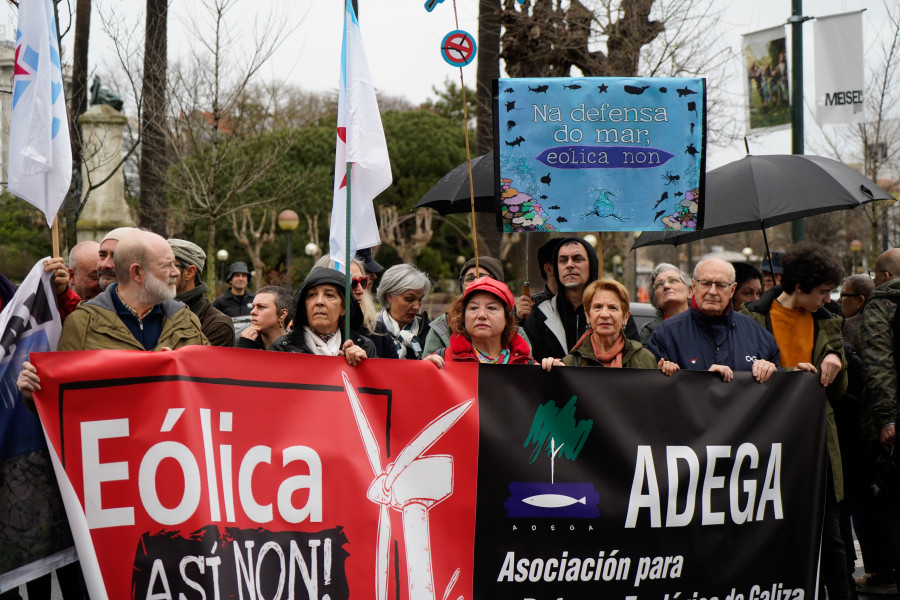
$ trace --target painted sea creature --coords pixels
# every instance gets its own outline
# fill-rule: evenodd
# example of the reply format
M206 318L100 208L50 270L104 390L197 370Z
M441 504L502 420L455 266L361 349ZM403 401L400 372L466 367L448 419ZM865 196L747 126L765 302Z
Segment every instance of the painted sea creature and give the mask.
M608 198L614 194L604 189L599 192L598 198L594 202L591 210L584 214L580 215L581 220L586 220L594 216L603 218L610 217L614 218L620 221L626 221L630 219L614 214L614 203Z

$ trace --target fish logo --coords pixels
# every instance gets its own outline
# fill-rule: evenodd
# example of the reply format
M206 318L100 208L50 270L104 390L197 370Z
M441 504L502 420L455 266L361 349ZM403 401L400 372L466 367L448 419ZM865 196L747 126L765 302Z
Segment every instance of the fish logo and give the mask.
M535 495L522 499L522 502L541 508L559 508L569 506L578 503L586 505L586 496L582 496L579 500L570 496L559 494L548 493L544 494Z

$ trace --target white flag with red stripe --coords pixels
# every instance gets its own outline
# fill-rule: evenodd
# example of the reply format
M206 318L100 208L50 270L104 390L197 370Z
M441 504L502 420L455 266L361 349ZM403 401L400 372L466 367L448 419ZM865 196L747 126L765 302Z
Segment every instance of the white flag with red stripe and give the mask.
M352 163L350 174L351 207L349 228L350 252L351 258L358 249L373 247L380 243L373 202L374 198L392 183L392 175L387 147L375 94L366 58L359 24L350 1L346 0L341 76L339 91L334 193L330 232L330 258L343 265L346 261L347 221L347 162Z

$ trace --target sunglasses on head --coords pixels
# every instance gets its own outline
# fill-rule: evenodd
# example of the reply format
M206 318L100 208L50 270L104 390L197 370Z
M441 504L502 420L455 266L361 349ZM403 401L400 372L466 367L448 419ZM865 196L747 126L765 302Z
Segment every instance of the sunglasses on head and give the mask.
M363 290L367 289L368 283L368 277L362 277L360 278L353 278L351 281L351 289L355 291L359 285Z

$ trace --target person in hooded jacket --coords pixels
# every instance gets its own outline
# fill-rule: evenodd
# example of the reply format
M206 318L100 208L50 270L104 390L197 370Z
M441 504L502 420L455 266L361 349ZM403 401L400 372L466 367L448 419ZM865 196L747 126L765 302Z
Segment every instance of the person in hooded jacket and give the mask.
M587 286L598 278L598 257L592 246L581 238L572 237L560 240L554 252L555 277L558 291L557 295L537 305L526 320L523 327L532 345L532 355L537 361L548 357L563 358L575 345L588 328L588 324L582 304L583 292Z
M477 362L495 364L536 364L530 353L528 345L518 333L518 324L514 313L515 299L506 284L491 277L481 277L467 286L462 296L450 307L448 322L452 329L449 346L423 358L441 368L446 361Z
M323 267L315 267L310 272L296 294L293 327L292 331L277 339L268 349L272 351L302 353L332 356L344 356L350 365L356 365L364 359L378 357L372 340L358 333L364 317L358 303L351 295L349 306L345 306L345 275L338 271ZM344 340L344 321L349 318L350 338Z

